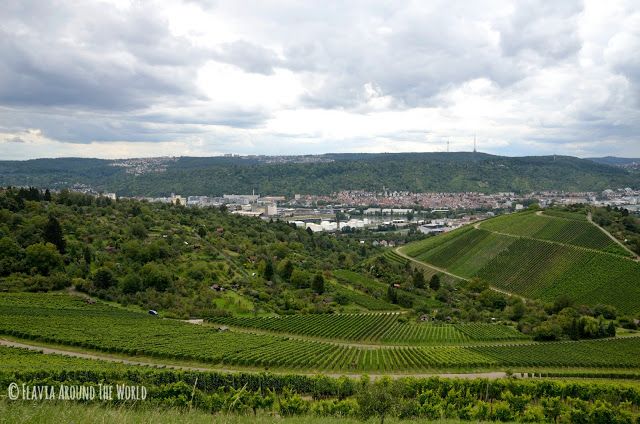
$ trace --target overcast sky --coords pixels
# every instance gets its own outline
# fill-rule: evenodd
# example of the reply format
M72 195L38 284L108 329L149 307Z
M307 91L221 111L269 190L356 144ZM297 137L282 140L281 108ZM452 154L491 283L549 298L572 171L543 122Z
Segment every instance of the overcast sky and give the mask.
M207 156L227 153L250 154L303 154L337 152L445 151L448 139L451 151L471 151L475 135L479 151L510 155L564 154L584 157L609 155L640 157L640 3L636 1L414 1L213 1L47 1L1 0L0 5L0 159L79 156L84 157Z

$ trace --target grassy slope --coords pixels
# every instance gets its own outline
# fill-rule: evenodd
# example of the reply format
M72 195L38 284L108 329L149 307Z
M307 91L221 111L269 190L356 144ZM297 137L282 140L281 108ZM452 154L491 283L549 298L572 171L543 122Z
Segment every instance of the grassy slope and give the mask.
M477 276L483 278L494 286L520 295L550 301L560 294L568 294L578 302L593 305L600 303L613 305L626 314L640 311L640 264L615 253L626 254L591 223L564 217L540 216L528 212L500 217L485 221L476 228L468 226L444 235L414 243L404 248L405 252L419 260L438 266L466 278Z

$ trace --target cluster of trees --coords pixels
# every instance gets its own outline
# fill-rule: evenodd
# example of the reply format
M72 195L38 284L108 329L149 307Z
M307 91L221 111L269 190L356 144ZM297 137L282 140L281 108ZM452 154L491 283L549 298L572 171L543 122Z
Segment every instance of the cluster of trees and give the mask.
M625 243L631 250L640 255L640 217L632 215L628 209L608 206L606 207L593 208L592 215L593 221L608 231L617 238Z
M270 222L237 216L215 208L191 208L121 199L117 201L66 191L53 193L32 188L24 189L9 188L0 191L0 288L14 290L52 290L71 286L108 300L166 311L180 317L228 313L267 311L281 313L310 312L330 312L355 306L336 303L337 295L326 282L334 267L350 267L381 251L352 237L310 233L283 222Z

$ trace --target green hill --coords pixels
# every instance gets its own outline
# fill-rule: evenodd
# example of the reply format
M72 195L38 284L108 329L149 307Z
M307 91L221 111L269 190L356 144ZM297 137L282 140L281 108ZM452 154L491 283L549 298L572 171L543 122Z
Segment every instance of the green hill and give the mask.
M638 178L631 171L606 164L565 156L506 157L479 153L458 152L454 153L331 154L315 156L255 157L163 158L127 161L72 158L30 160L26 161L0 161L0 186L10 185L61 188L79 184L125 196L154 196L167 195L172 192L188 195L221 195L225 193L248 193L255 189L258 193L291 195L295 193L328 194L341 190L379 190L384 186L392 190L403 190L415 192L486 192L548 190L580 191L627 187L638 187Z
M595 225L577 216L573 219L547 214L525 212L493 218L473 226L467 226L449 233L411 244L402 249L407 255L465 278L479 277L496 288L530 298L551 301L561 295L567 295L575 302L588 305L607 304L614 306L624 313L634 313L640 311L640 263L627 256L627 252L609 238Z

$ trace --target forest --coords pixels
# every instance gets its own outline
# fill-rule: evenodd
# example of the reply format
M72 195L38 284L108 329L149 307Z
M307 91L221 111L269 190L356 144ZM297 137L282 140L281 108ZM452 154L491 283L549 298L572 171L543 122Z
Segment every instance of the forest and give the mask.
M291 196L296 193L323 195L342 190L358 190L379 191L384 186L390 190L418 192L526 192L544 190L583 191L601 191L608 188L638 187L638 172L567 156L505 157L479 153L457 152L452 153L338 154L303 157L288 157L284 163L273 163L265 157L164 158L158 164L151 159L138 159L134 162L145 170L137 172L124 161L73 158L43 159L24 161L0 161L0 185L34 186L56 188L67 188L77 185L90 187L97 191L114 192L121 196L166 196L172 193L218 196L234 193L252 193Z

